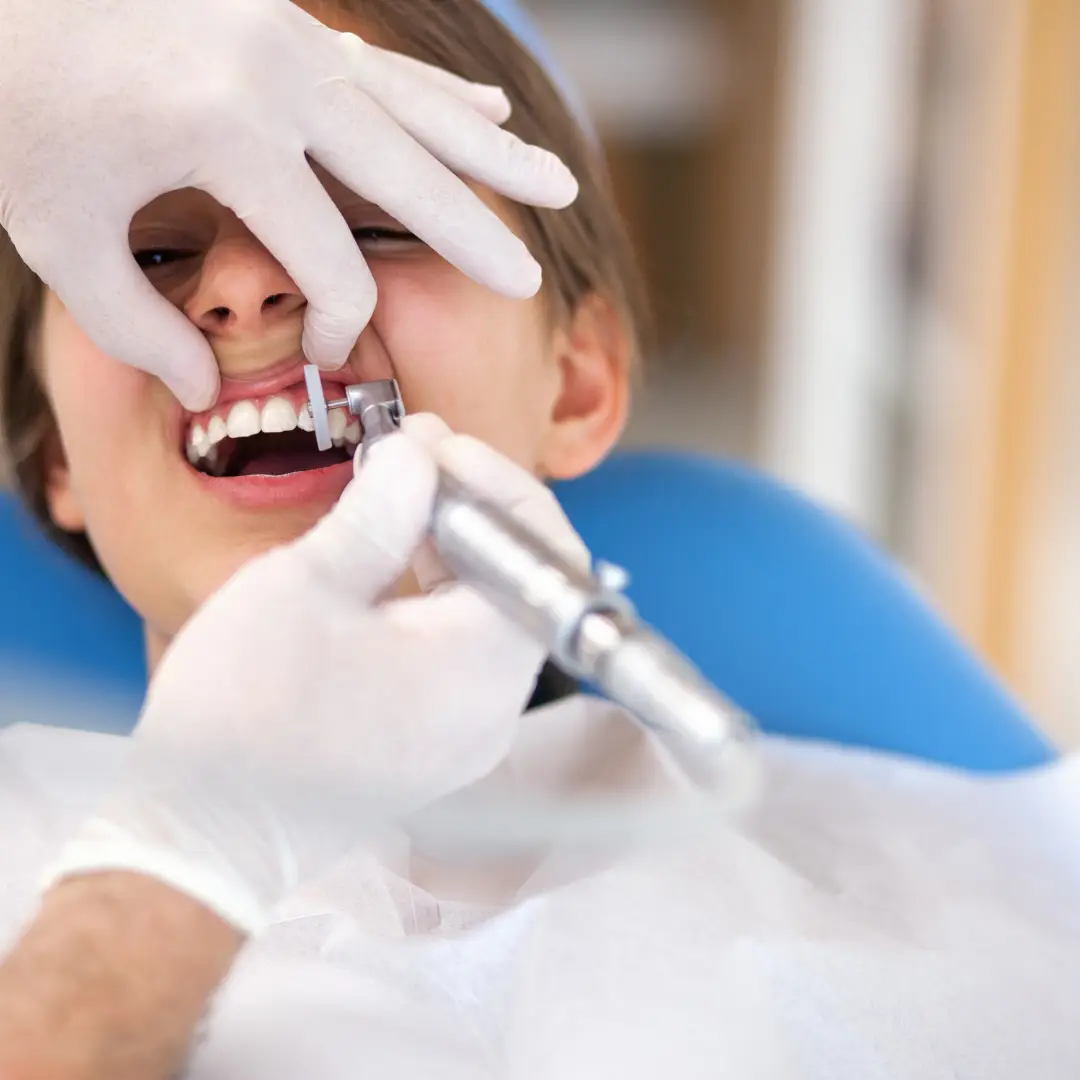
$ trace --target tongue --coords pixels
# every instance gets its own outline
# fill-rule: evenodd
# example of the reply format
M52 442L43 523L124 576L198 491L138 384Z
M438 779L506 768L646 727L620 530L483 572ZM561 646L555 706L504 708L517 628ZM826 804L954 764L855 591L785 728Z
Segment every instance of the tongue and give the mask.
M348 459L343 451L320 452L315 446L308 450L274 450L260 453L241 463L235 474L241 476L262 475L279 476L295 473L315 470L338 464Z

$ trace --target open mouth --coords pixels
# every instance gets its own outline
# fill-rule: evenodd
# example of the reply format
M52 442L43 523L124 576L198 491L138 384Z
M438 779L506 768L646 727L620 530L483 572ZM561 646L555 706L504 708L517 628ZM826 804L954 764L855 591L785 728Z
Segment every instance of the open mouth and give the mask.
M316 445L312 421L306 410L307 399L302 387L291 391L268 398L235 401L193 420L186 431L185 448L188 461L199 473L218 478L253 476L283 476L324 469L350 461L361 438L359 421L351 421L341 409L328 414L334 448L323 453Z

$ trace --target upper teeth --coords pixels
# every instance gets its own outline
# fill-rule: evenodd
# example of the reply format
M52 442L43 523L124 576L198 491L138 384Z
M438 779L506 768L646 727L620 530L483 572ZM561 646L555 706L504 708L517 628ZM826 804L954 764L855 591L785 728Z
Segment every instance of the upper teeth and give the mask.
M191 426L187 439L186 450L189 461L195 465L206 458L213 464L218 444L227 437L238 439L262 433L273 434L292 431L298 427L305 431L314 431L314 423L306 408L302 407L299 414L288 399L281 397L271 397L260 409L252 400L242 400L233 404L226 417L214 415L205 427L198 422ZM331 436L335 446L355 445L360 442L361 432L359 422L347 418L343 410L335 409L328 416Z

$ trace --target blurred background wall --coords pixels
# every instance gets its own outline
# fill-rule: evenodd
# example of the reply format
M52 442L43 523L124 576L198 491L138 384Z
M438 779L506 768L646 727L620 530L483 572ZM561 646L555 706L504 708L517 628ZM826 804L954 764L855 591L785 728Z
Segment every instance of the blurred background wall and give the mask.
M694 447L751 461L838 510L898 556L958 630L990 661L1051 732L1066 744L1080 743L1080 167L1080 0L526 0L533 16L591 111L610 157L616 188L646 267L660 335L627 442Z

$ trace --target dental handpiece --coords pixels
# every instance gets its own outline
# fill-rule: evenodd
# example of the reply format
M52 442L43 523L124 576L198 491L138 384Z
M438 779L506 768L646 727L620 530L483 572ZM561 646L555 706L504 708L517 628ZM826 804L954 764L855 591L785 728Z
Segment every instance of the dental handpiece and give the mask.
M669 642L642 621L623 591L629 579L622 569L600 562L591 571L580 568L505 510L473 492L447 471L441 470L431 533L444 563L460 579L468 583L546 646L554 662L570 676L591 684L625 709L666 748L674 761L699 789L742 799L754 776L750 721L691 665ZM332 448L328 411L342 407L361 422L363 453L379 439L397 430L406 414L398 386L394 379L348 385L343 399L326 402L318 368L305 368L310 411L319 448Z

